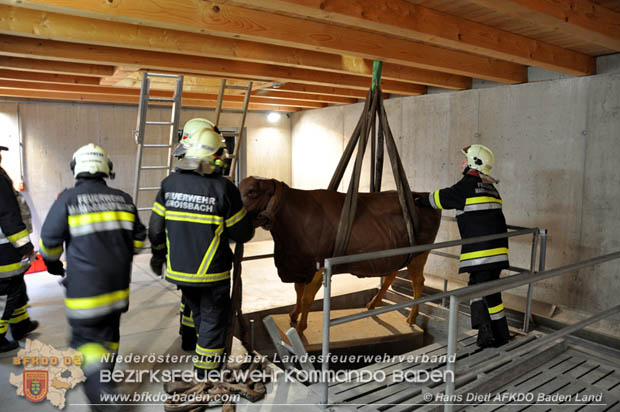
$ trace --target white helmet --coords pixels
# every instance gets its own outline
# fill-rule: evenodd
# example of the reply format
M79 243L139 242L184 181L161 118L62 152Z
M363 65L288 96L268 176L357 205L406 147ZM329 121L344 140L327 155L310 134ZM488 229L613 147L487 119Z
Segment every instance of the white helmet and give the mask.
M111 161L110 161L106 152L103 148L97 145L90 143L78 149L74 154L70 166L75 178L90 176L115 178L113 171L112 173L113 165Z
M478 144L473 144L473 145L463 148L462 152L467 158L468 167L478 171L485 175L489 175L494 165L494 156L492 151L486 146Z
M221 135L216 132L210 127L203 127L193 131L192 135L188 138L184 144L185 149L182 153L183 157L176 162L176 168L183 170L191 170L196 171L201 174L209 174L214 172L217 167L224 167L225 165L222 159L227 157L227 152Z
M181 157L186 152L190 145L191 141L198 131L200 131L206 128L213 130L218 131L214 124L210 121L206 119L202 118L193 118L186 122L183 128L183 132L179 144L173 153L173 156L177 157Z

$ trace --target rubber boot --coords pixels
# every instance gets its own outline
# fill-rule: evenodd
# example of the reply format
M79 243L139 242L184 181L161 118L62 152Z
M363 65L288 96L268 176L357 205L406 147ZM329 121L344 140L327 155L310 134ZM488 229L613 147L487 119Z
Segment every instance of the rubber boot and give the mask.
M481 348L494 347L496 344L493 334L491 324L487 323L479 325L477 340L477 345Z
M11 326L11 332L14 340L20 340L33 331L39 326L39 322L35 320L35 321L28 319Z
M89 374L83 385L84 391L90 403L90 407L91 411L112 412L120 411L120 407L107 396L112 396L116 393L111 383L104 383L100 382L100 372L98 369L97 371Z
M15 341L11 341L7 340L5 336L0 336L0 353L7 352L11 351L18 348L19 344Z
M495 341L495 347L501 346L507 343L510 339L510 335L509 331L506 317L502 317L501 319L491 321L491 328L493 337Z

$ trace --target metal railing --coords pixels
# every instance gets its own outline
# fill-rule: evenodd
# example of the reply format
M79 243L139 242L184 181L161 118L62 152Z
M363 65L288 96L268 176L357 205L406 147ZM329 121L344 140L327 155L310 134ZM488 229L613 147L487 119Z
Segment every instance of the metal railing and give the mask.
M323 311L322 358L322 377L328 376L329 367L330 327L360 319L405 308L427 302L440 300L449 296L450 302L447 363L446 370L454 372L455 366L452 360L456 351L456 339L458 322L458 306L460 302L468 297L485 296L495 292L520 286L528 285L527 299L524 323L524 330L529 329L529 319L531 311L532 289L533 283L589 266L620 257L620 252L572 265L544 272L546 240L546 230L537 228L525 228L510 226L516 230L505 233L403 248L345 256L328 258L324 260L324 271L323 284L324 288ZM533 234L530 271L516 275L481 284L469 286L451 291L447 291L397 304L391 305L368 311L330 320L331 298L331 278L334 266L342 264L422 252L437 249L523 235ZM320 395L320 403L327 408L329 395L328 388L329 382L324 378ZM541 248L539 267L542 272L535 272L536 253L539 237ZM454 393L454 382L446 382L446 400ZM452 404L447 403L444 411L452 411ZM605 317L615 311L611 310L604 313Z

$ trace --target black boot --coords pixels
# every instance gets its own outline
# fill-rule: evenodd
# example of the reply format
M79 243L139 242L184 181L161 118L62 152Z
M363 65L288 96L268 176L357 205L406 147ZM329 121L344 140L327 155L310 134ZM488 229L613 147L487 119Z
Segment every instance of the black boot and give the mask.
M490 324L486 323L481 324L478 330L477 342L477 346L481 348L494 347L496 344L493 334L492 329Z
M36 329L39 325L39 321L32 321L28 319L11 326L11 330L14 340L20 340L24 338L28 334Z
M18 348L19 344L15 341L11 341L7 340L5 336L0 336L0 353L7 352L11 351Z
M501 346L507 343L510 339L510 335L509 331L506 317L502 317L501 319L491 321L491 328L493 337L495 341L495 347Z

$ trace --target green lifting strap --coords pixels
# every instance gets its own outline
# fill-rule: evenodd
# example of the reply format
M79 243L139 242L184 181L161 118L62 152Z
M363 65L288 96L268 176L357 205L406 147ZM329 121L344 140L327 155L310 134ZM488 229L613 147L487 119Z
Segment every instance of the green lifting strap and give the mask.
M375 60L373 64L373 73L372 84L371 88L374 92L376 86L380 85L382 70L382 62L377 60Z

